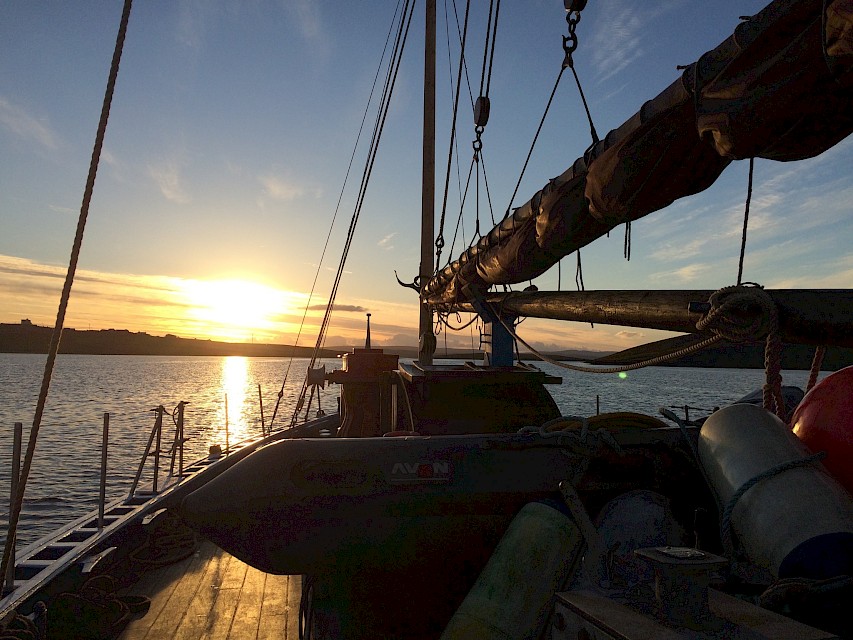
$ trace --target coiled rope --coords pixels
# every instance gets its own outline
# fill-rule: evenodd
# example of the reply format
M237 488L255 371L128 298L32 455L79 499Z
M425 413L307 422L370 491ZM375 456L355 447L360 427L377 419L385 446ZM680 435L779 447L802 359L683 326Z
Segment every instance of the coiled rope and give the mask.
M24 496L49 389L55 362L58 351L71 289L75 275L80 252L109 115L131 8L132 0L125 0L110 70L86 184L68 268L50 344L37 405L24 459L17 493L10 511L8 531L0 571L0 576L6 576L15 539Z

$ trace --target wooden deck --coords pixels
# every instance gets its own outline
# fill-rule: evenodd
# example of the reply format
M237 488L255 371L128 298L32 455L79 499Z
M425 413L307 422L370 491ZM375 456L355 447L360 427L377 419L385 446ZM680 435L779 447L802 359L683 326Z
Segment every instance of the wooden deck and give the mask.
M298 617L302 579L298 576L281 576L264 573L251 567L223 551L208 541L204 541L194 555L176 564L151 571L126 593L151 597L151 607L144 617L131 621L118 638L122 640L157 640L168 638L179 640L248 640L283 639L294 640L298 639Z

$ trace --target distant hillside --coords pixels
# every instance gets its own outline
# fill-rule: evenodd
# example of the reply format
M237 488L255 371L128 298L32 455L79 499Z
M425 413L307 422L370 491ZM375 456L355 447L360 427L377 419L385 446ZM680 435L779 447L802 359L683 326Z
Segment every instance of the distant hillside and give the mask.
M764 369L764 343L754 344L738 344L723 342L700 351L669 362L662 366L729 368L745 368ZM692 335L684 335L640 346L607 356L592 360L594 365L625 365L643 361L662 354L662 343L666 343L666 352L688 346L696 337ZM783 346L782 359L782 368L790 370L810 370L815 348L811 346L787 344ZM853 348L828 347L823 360L822 369L829 371L837 370L853 363Z
M209 340L187 339L169 335L162 337L116 329L85 331L64 328L59 353L68 354L120 355L217 356L234 355L268 357L311 357L313 347L219 342ZM0 352L11 353L47 353L53 328L38 326L23 320L21 324L0 324ZM327 349L320 357L335 357L339 352Z
M64 330L59 353L68 354L116 355L221 356L235 355L258 357L311 357L314 347L298 347L283 345L233 343L181 338L171 335L161 337L118 329L96 330L78 330L69 328ZM18 324L0 323L0 353L47 353L53 328L39 326L25 320ZM482 352L473 352L469 349L449 349L439 348L435 355L436 359L482 360ZM562 360L578 360L583 361L603 356L608 352L584 351L562 351L548 356ZM416 359L418 354L417 347L401 345L383 347L386 353L395 354L403 358ZM364 344L331 346L323 350L321 357L334 358ZM537 355L521 352L522 360L538 360Z
M550 358L563 361L587 361L608 355L613 352L603 351L575 350L566 350L557 352L550 352L546 354ZM438 347L434 357L438 359L448 359L471 360L477 361L482 360L483 356L482 350L473 352L469 349L459 349ZM384 352L398 355L402 358L415 359L418 355L418 348L411 346L394 345L392 346L383 346ZM521 360L534 361L540 361L539 357L529 352L521 351ZM335 350L339 353L351 351L354 345L328 347L329 350Z

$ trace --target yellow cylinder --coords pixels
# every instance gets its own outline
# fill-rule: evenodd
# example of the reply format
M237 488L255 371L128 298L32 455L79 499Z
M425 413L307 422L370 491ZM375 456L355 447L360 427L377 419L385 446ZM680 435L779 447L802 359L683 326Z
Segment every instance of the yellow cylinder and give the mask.
M450 621L442 636L442 640L503 640L539 637L547 619L554 595L568 580L582 546L582 535L569 516L546 503L534 502L524 506L514 518L476 582Z

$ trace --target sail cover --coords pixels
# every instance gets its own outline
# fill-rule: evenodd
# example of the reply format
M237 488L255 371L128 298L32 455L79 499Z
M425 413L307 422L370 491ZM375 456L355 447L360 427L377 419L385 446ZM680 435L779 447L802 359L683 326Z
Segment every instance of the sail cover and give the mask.
M445 306L467 299L462 292L467 285L484 291L493 285L521 283L544 273L561 258L586 245L622 223L633 221L711 186L731 160L758 157L787 161L817 156L853 132L853 0L776 0L756 15L744 20L727 40L685 69L681 77L576 161L459 257L427 282L421 296L430 303Z

